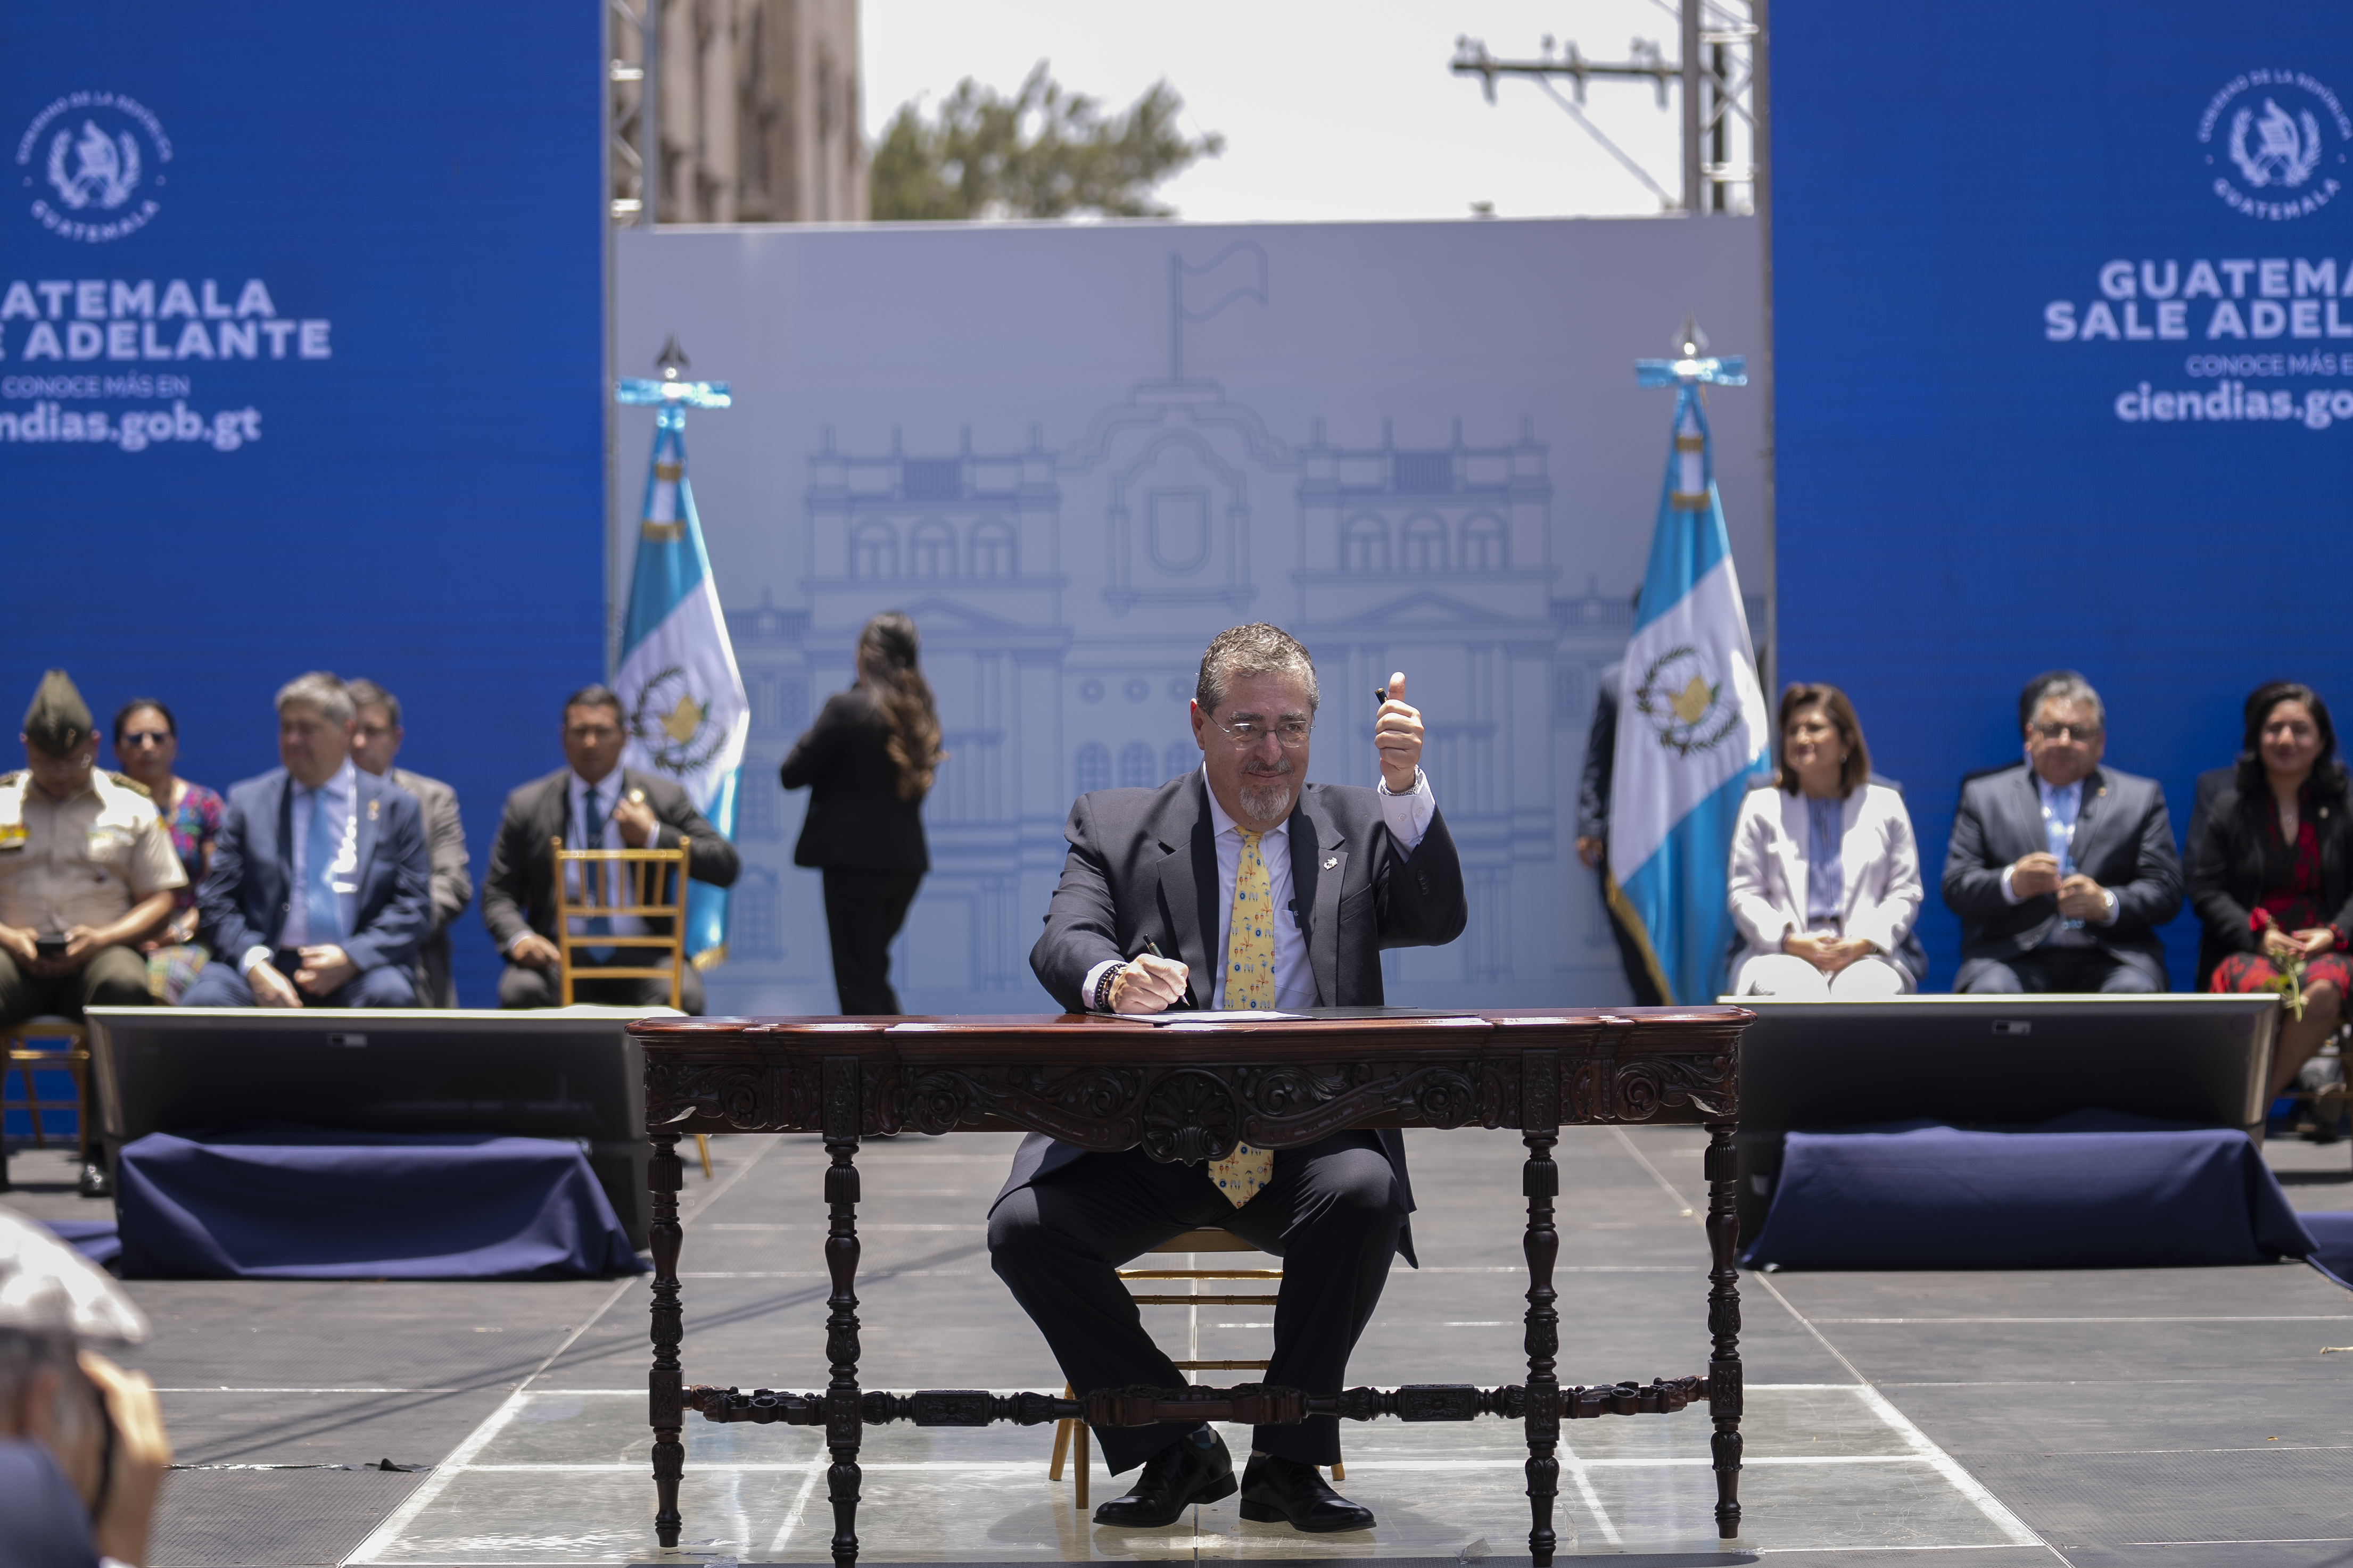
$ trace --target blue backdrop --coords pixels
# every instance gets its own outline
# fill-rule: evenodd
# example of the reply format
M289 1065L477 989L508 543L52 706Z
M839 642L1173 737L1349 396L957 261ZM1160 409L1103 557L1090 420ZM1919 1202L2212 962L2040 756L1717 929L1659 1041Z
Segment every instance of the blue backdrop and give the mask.
M1931 889L1922 928L1940 990L1957 967L1958 928L1935 891L1961 773L2019 757L2014 703L2023 679L2054 665L2084 669L2109 707L2108 765L2160 778L2181 834L2196 773L2234 757L2243 696L2263 679L2301 678L2340 701L2353 696L2335 575L2347 540L2353 460L2353 10L2261 2L2222 10L2181 0L2055 7L2003 0L1960 8L1821 0L1775 16L1773 286L1777 367L1779 675L1839 683L1855 697L1879 767L1905 784ZM2166 931L2175 986L2192 988L2197 924L2187 911Z
M401 763L459 790L479 884L505 790L561 763L556 706L565 691L603 674L604 281L600 25L596 7L546 3L353 9L264 0L235 13L117 4L9 8L0 25L0 481L6 494L7 611L0 619L0 752L44 666L68 668L104 724L126 697L161 696L180 717L183 776L218 787L277 764L270 694L288 677L314 667L376 679L404 700L409 738ZM494 954L471 908L455 939L460 995L474 1005L494 1001Z

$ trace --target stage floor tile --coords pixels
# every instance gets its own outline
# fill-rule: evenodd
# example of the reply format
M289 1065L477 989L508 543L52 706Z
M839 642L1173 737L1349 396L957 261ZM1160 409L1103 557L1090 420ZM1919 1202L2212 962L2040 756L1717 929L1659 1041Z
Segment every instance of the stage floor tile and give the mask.
M872 1562L947 1562L1516 1557L1528 1530L1522 1447L1513 1426L1483 1422L1461 1426L1351 1426L1344 1430L1347 1492L1380 1516L1374 1531L1321 1539L1241 1521L1234 1499L1199 1509L1176 1527L1142 1532L1095 1528L1075 1510L1071 1484L1045 1479L1050 1431L1001 1426L977 1430L871 1429L862 1457L861 1555ZM459 1462L444 1467L351 1561L385 1565L819 1560L827 1556L831 1523L824 1495L826 1458L815 1429L694 1422L686 1429L685 1543L674 1555L649 1552L653 1499L639 1392L548 1389L519 1394ZM1772 1550L1993 1548L2031 1538L1883 1400L1853 1386L1765 1386L1750 1388L1742 1547ZM1556 1517L1564 1549L1612 1553L1715 1551L1714 1489L1704 1410L1672 1416L1568 1423L1562 1489ZM1124 1490L1096 1460L1092 1483L1096 1501ZM1248 1431L1227 1428L1229 1447L1245 1453Z

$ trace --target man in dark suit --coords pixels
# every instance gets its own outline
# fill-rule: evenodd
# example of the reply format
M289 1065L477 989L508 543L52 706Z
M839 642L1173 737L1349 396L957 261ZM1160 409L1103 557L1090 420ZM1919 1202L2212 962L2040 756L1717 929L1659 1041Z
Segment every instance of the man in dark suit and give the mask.
M1030 961L1044 987L1070 1012L1380 1005L1382 949L1451 942L1467 922L1461 864L1419 763L1423 726L1394 675L1376 719L1382 784L1378 790L1305 783L1318 688L1306 650L1274 626L1255 624L1219 634L1202 660L1190 719L1205 765L1159 788L1093 792L1071 808L1065 869ZM1074 1390L1183 1381L1145 1331L1116 1267L1186 1229L1215 1224L1285 1259L1266 1382L1336 1394L1349 1353L1378 1300L1393 1253L1413 1259L1407 1217L1413 1205L1398 1133L1354 1131L1272 1154L1243 1145L1205 1167L1155 1163L1139 1150L1095 1155L1035 1134L1025 1141L989 1217L992 1265L1047 1338ZM1112 1472L1145 1466L1132 1491L1095 1510L1097 1523L1155 1528L1236 1490L1229 1454L1210 1428L1168 1426L1098 1433ZM1241 1486L1243 1517L1316 1531L1369 1529L1373 1515L1333 1492L1314 1468L1339 1458L1336 1422L1320 1417L1301 1426L1259 1427Z
M355 713L348 689L332 674L312 671L287 684L277 695L282 768L231 786L211 867L198 891L202 942L214 955L183 997L183 1006L404 1007L415 1005L413 965L417 948L430 925L430 862L420 807L413 795L355 768L349 757Z
M691 878L724 889L736 881L742 866L736 850L693 806L677 783L619 765L626 737L619 698L607 688L596 684L572 694L565 705L562 738L568 766L518 788L508 796L482 891L482 918L509 963L499 985L501 1008L558 1006L560 954L554 936L554 839L584 848L670 848L688 842ZM576 1001L625 1005L662 1005L670 1002L668 981L625 979L576 982ZM659 953L618 943L598 961L590 950L575 950L575 964L644 965ZM691 1015L702 1014L705 999L700 973L690 964L682 975L681 1006ZM623 939L648 929L627 917L615 917L611 934Z
M2063 673L2042 687L2024 731L2027 763L1970 778L1963 786L1943 878L1944 899L1964 922L1962 962L1954 987L1960 993L2164 992L2168 985L2158 927L2175 916L2182 901L2183 883L2165 799L2157 782L2104 768L2105 713L2097 693L2079 677Z
M416 988L419 1006L454 1009L459 1005L453 979L448 929L472 898L472 885L458 798L449 784L393 765L406 737L399 699L371 680L356 679L348 683L357 714L352 760L361 771L384 778L416 797L423 813L431 860L431 926L417 954Z

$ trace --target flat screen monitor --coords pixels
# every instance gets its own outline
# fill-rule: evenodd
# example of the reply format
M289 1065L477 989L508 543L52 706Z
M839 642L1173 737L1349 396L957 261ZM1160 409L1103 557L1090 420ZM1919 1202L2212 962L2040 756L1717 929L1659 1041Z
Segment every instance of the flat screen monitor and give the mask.
M1757 1014L1740 1043L1740 1208L1744 1240L1760 1228L1779 1171L1784 1136L1790 1131L1821 1131L1920 1119L1977 1128L2028 1125L2080 1110L2103 1109L2203 1126L2235 1126L2260 1142L2279 1003L2268 994L1915 996L1868 1002L1799 1001L1752 996L1725 999Z
M648 1009L586 1007L545 1011L92 1008L88 1013L92 1066L105 1092L100 1134L110 1163L122 1144L155 1131L177 1132L272 1121L378 1132L476 1132L577 1140L636 1247L645 1246L648 1213L642 1051L624 1027Z

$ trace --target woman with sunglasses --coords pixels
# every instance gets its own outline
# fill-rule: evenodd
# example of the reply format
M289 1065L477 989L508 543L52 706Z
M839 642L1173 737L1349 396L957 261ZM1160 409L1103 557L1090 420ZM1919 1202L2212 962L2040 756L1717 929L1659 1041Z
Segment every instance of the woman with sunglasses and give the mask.
M209 957L195 940L198 922L195 892L211 863L216 840L225 819L225 802L217 793L176 776L177 724L168 706L154 698L135 698L118 710L113 727L113 745L123 774L148 790L188 878L166 925L141 946L148 956L150 990L158 1001L175 1005Z

